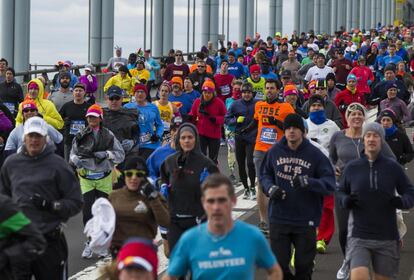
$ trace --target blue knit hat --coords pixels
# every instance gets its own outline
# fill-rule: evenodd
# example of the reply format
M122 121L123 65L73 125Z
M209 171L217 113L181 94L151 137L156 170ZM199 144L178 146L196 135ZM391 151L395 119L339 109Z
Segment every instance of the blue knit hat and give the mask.
M353 74L349 74L347 77L346 81L348 82L350 80L355 80L353 81L357 82L357 77Z

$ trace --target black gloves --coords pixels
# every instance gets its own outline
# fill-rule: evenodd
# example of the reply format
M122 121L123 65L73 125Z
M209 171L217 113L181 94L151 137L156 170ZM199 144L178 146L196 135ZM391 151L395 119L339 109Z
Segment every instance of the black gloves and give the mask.
M268 119L269 124L275 125L276 126L282 130L283 130L283 122L279 120L272 116L269 116Z
M44 197L37 193L36 193L29 199L31 199L33 203L39 210L52 211L54 210L54 203L45 199Z
M158 195L158 193L156 190L154 185L150 182L147 180L143 182L140 189L140 193L145 197L146 197L151 200L151 199L155 199Z
M308 178L307 176L299 175L295 175L292 181L292 185L295 189L302 188L308 188L309 186Z
M216 123L216 117L210 116L209 119L212 123Z
M341 112L345 112L348 106L349 105L343 104L342 104L338 106L339 111Z
M150 139L151 142L155 143L159 141L160 137L156 134L152 134L151 138Z
M403 204L402 200L400 196L396 196L390 199L390 201L391 205L397 209L399 209L403 208Z
M351 193L347 198L346 196L345 203L345 207L349 209L355 208L359 206L359 199L357 194L355 193Z
M285 200L286 198L286 191L280 188L279 186L273 185L269 190L269 198L275 200Z

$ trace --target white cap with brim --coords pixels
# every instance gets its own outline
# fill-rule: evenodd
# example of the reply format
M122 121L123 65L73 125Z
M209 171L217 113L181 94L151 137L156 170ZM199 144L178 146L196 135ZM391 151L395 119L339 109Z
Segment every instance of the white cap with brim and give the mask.
M85 117L91 116L99 118L100 116L101 118L101 115L95 112L88 112Z
M34 116L27 120L24 125L24 135L27 135L31 133L35 133L39 134L43 136L47 136L48 133L47 124L43 119L37 116Z

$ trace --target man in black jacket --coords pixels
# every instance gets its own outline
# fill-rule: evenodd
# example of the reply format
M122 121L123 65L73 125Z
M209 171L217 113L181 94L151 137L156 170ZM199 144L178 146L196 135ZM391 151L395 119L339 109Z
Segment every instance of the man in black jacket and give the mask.
M66 240L62 230L62 224L81 210L83 203L79 182L71 168L62 158L54 153L54 146L47 143L47 126L45 121L38 117L32 117L24 125L24 144L20 153L11 155L4 164L0 173L0 193L8 196L17 202L22 211L42 233L47 242L47 248L39 258L32 261L28 258L25 264L21 264L19 272L29 280L33 274L37 280L56 279L63 279L67 274L67 264L68 252Z
M344 170L337 195L342 207L350 209L349 228L347 244L347 258L349 258L351 274L349 279L369 279L371 266L373 270L373 279L394 279L398 272L400 250L398 242L400 238L397 225L396 209L411 209L414 205L414 187L400 165L394 160L384 157L380 152L384 142L385 131L378 123L374 122L363 125L364 155L360 158L349 163Z
M18 105L23 101L24 97L22 87L16 82L14 78L15 74L15 70L9 66L6 70L5 81L2 83L0 83L0 99L12 114L16 117L18 110Z

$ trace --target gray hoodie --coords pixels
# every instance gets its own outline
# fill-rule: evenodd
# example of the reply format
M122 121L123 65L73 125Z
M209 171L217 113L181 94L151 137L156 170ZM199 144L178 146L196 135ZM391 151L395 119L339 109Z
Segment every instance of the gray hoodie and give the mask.
M66 222L69 218L79 213L82 208L83 202L79 182L72 169L63 158L55 154L53 145L47 145L43 151L37 156L29 156L23 144L21 152L14 154L7 158L1 170L0 177L0 193L11 197L13 201L17 203L19 207L24 213L42 233L47 233L57 228L62 222ZM53 212L37 209L30 198L36 193L40 194L45 199L51 202L56 201L61 202L61 211Z

